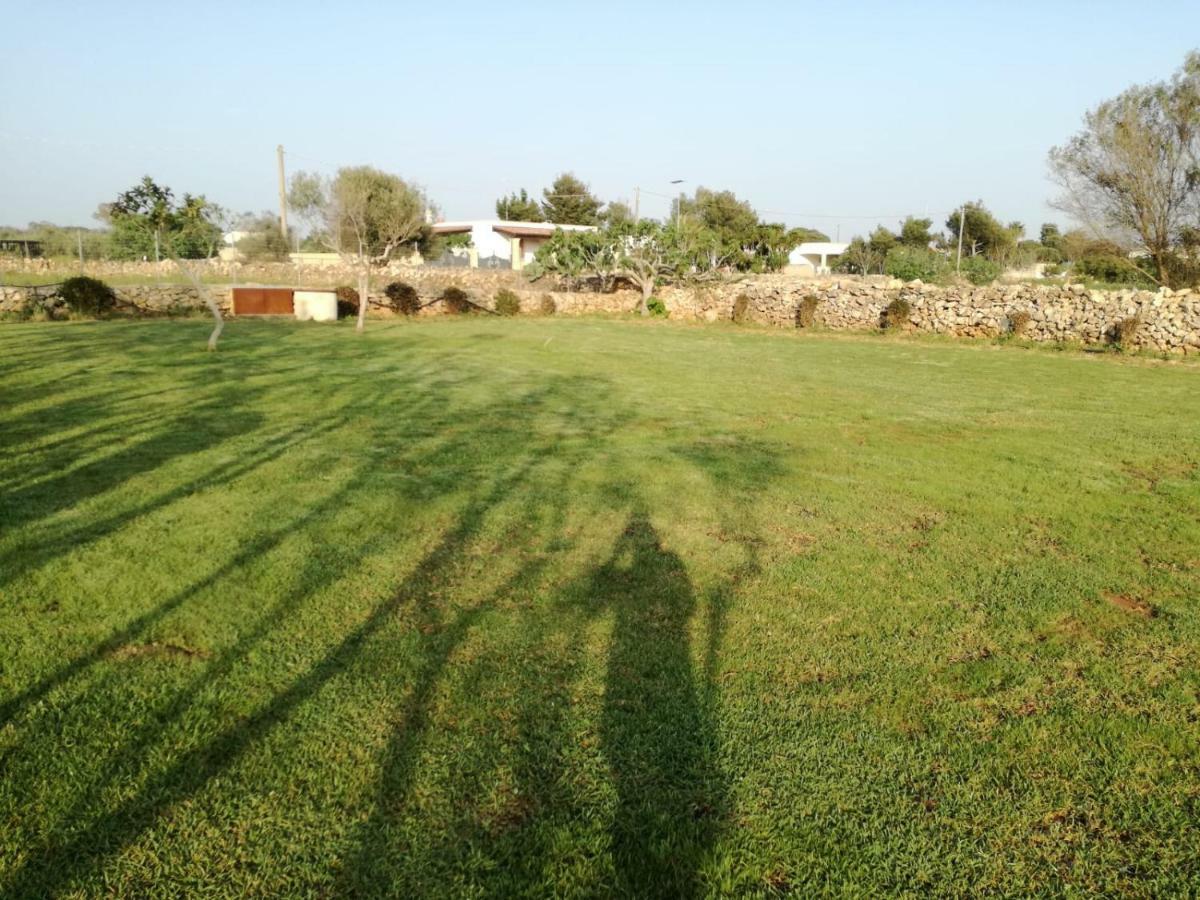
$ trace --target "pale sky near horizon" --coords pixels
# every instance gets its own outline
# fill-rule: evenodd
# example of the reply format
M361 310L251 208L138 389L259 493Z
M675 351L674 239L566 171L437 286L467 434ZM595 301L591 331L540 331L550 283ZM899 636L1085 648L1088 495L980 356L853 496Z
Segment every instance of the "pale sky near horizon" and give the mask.
M421 184L449 219L491 217L496 196L524 187L537 196L561 170L573 170L602 198L631 201L634 185L643 188L642 214L662 217L673 180L737 192L769 219L820 228L843 239L909 213L933 217L937 227L962 200L981 198L1003 221L1020 220L1032 236L1042 221L1066 219L1047 205L1055 190L1046 177L1046 151L1078 130L1084 111L1133 83L1166 79L1200 43L1200 2L1024 2L960 4L863 1L853 4L795 2L689 3L341 3L46 3L0 4L0 224L23 225L32 219L93 226L95 208L148 173L177 192L201 193L237 211L277 208L275 145L285 145L288 167L332 172L338 165L373 164Z

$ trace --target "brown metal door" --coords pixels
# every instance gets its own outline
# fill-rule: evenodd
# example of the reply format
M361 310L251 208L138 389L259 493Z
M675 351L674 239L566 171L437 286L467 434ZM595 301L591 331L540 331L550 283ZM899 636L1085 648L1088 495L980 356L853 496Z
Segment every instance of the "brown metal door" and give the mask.
M294 311L293 290L288 288L256 288L241 287L233 289L233 310L235 315L292 315Z

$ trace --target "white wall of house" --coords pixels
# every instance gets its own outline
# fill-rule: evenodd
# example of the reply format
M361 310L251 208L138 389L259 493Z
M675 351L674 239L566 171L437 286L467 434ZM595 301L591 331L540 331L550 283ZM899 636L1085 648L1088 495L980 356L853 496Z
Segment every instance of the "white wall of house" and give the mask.
M591 226L557 226L543 222L525 222L503 221L495 219L461 220L437 223L437 230L446 229L461 233L469 230L472 242L480 259L494 256L508 260L512 260L512 236L495 231L496 227L562 228L566 230L591 230ZM537 248L549 238L547 236L525 235L520 237L521 255L523 263L532 262Z
M831 267L845 251L849 245L843 242L804 242L790 252L786 271L793 274L804 274L819 275L828 274Z

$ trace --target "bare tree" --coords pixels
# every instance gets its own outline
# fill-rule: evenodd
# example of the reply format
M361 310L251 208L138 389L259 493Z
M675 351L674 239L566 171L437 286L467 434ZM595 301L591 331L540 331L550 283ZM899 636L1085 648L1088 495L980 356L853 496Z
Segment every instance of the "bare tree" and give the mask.
M1053 205L1108 236L1135 235L1153 261L1159 283L1170 283L1169 259L1184 230L1197 222L1200 211L1200 53L1193 52L1170 81L1135 87L1087 112L1083 129L1062 146L1050 150L1050 170L1064 192Z
M223 330L224 321L219 305L214 298L208 288L191 268L183 262L177 254L172 253L171 257L176 265L189 281L198 295L203 301L213 316L215 323L207 343L207 349L211 352L216 351L219 338Z
M321 237L324 243L358 271L359 306L356 331L363 332L368 302L371 265L385 263L404 247L414 247L430 240L431 228L425 221L426 199L423 193L397 176L366 166L341 168L333 179L326 179L314 173L298 172L291 179L288 203Z

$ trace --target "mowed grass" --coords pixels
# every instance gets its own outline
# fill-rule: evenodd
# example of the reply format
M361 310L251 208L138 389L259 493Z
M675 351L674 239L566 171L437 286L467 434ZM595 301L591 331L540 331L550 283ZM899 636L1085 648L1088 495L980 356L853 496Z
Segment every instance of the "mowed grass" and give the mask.
M628 896L1102 893L1157 897L1200 889L1200 366L898 338L804 335L629 321L472 318L350 327L232 321L217 355L203 352L206 322L13 325L0 332L0 893L6 895Z

